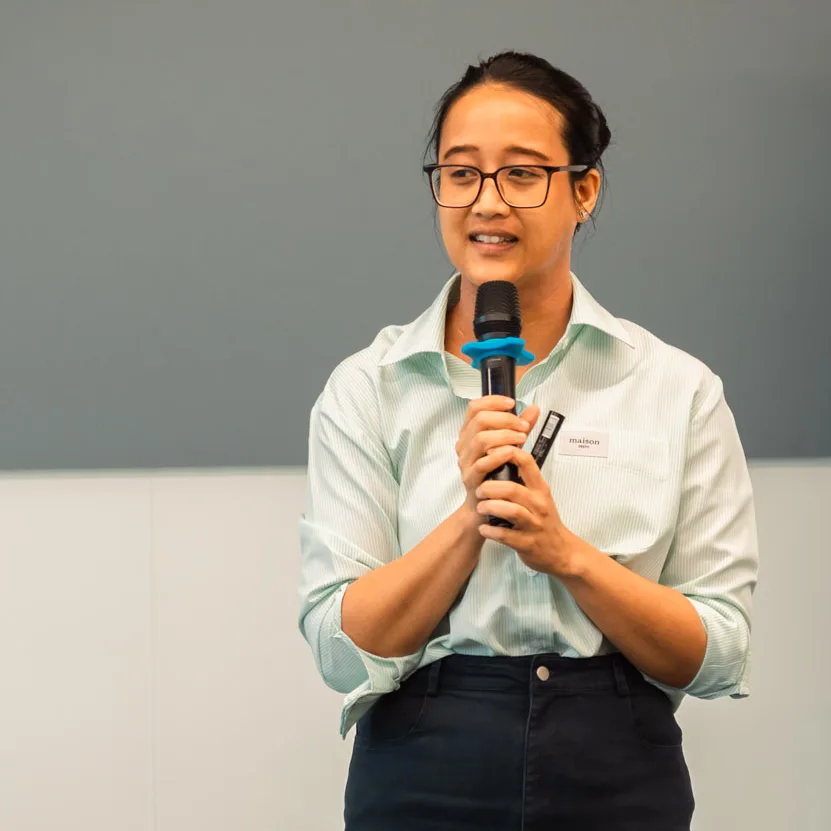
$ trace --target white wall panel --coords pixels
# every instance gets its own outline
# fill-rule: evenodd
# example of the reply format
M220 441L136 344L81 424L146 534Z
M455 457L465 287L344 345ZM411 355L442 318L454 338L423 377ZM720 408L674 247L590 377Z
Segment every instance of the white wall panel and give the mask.
M343 788L352 743L337 736L341 696L325 688L296 626L299 548L295 523L304 506L305 472L300 468L267 471L199 471L2 477L0 487L0 829L16 831L228 831L318 831L341 828ZM831 738L827 713L829 605L825 599L831 572L826 516L831 497L831 461L812 463L751 465L761 542L761 581L755 596L752 695L746 701L688 699L679 712L698 804L694 828L698 831L820 829L831 827L831 812L824 794L829 771L826 749Z

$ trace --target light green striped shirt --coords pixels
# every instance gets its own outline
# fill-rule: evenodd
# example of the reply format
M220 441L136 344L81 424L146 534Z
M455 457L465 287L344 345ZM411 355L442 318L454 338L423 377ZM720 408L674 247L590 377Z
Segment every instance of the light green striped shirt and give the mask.
M431 306L412 323L384 327L368 347L346 358L335 368L311 410L306 507L298 522L302 555L299 623L326 685L345 694L340 729L342 737L382 694L395 690L415 670L447 654L510 655L555 652L567 657L584 657L618 651L580 608L558 578L531 570L506 545L486 539L478 563L461 598L417 653L393 658L377 657L356 646L341 628L341 601L349 583L411 550L464 502L465 492L454 449L469 400L481 396L480 372L444 349L445 312L458 301L458 273L450 277ZM538 403L542 413L525 447L532 448L549 408L566 415L564 425L542 469L564 524L581 538L644 577L680 591L694 604L708 633L706 656L695 678L681 690L643 676L670 696L676 711L685 694L705 699L748 696L752 596L758 574L758 547L752 489L742 445L719 377L699 360L603 308L572 273L573 303L567 330L549 355L526 371L516 385L517 410ZM571 441L593 437L600 446Z

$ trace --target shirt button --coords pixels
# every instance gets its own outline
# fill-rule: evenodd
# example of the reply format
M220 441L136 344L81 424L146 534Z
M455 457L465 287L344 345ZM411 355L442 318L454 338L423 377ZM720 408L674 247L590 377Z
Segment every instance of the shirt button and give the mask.
M543 666L539 666L536 671L537 677L542 681L546 681L550 678L550 673L547 667Z

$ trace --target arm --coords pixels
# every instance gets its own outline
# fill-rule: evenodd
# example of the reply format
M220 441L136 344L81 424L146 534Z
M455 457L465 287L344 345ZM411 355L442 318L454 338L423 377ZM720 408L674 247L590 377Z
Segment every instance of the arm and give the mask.
M413 549L402 557L365 574L347 588L343 598L341 614L341 627L359 647L377 655L391 657L415 652L426 640L453 603L478 561L484 540L478 532L478 518L463 507L453 513Z
M348 385L327 385L311 412L306 510L299 523L302 556L300 630L312 648L319 671L329 687L348 694L364 683L371 692L388 692L419 663L427 638L450 607L475 566L484 541L476 531L478 519L459 508L410 551L401 557L397 532L398 485L388 455L376 430L367 425L368 417L337 388L341 386L353 395L360 384L350 377Z
M713 698L728 694L741 698L748 694L751 601L758 575L758 546L752 488L741 443L718 376L711 375L691 417L678 521L667 559L657 584L628 570L581 540L573 539L574 565L569 574L560 578L592 621L639 669L663 687L678 688L699 698Z
M673 687L684 687L694 678L704 658L707 641L707 633L693 604L678 591L651 581L631 571L586 542L574 537L574 572L559 577L583 611L614 645L639 669L660 682Z

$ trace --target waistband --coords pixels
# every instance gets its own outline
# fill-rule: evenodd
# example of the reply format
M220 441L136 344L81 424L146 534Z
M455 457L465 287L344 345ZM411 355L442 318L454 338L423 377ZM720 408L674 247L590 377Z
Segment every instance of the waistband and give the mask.
M645 686L652 686L626 657L619 653L579 658L567 658L555 653L544 653L522 656L479 656L455 654L441 658L418 670L401 683L401 689L409 693L422 693L435 694L444 689L517 692L526 693L532 683L549 690L567 692L611 690L620 695L629 695Z

